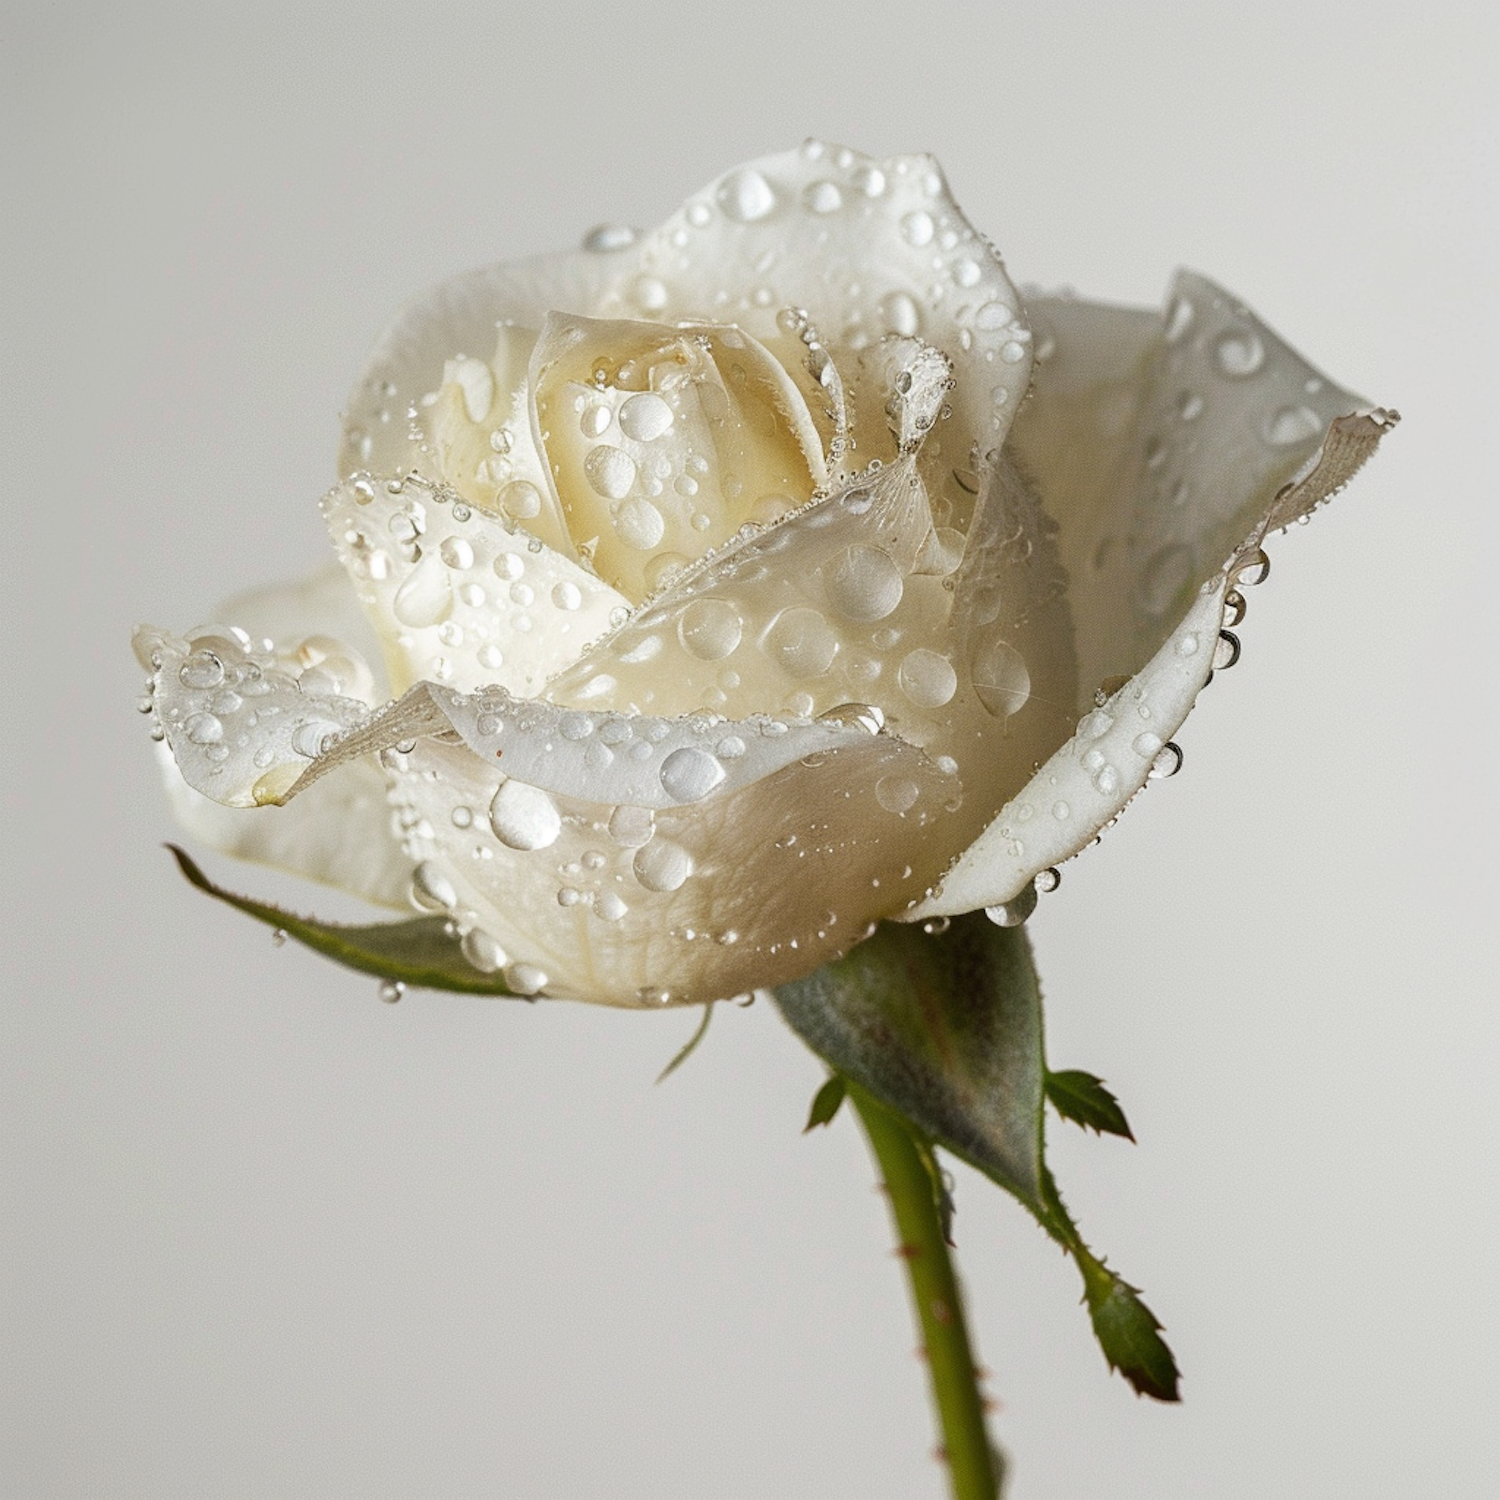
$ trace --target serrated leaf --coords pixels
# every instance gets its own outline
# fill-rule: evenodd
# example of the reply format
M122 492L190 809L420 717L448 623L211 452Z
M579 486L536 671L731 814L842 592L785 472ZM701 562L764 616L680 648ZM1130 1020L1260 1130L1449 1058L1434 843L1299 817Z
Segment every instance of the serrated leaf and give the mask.
M837 1114L846 1097L847 1089L844 1079L835 1073L823 1083L814 1096L804 1130L804 1134L819 1126L827 1126Z
M1096 1337L1110 1366L1119 1372L1138 1393L1165 1402L1179 1401L1179 1371L1171 1351L1161 1335L1162 1324L1141 1299L1137 1290L1092 1257L1085 1267L1085 1296Z
M446 930L446 919L436 916L370 924L339 924L299 916L276 906L225 890L211 881L181 848L167 844L184 876L197 888L346 967L408 986L498 997L513 996L500 974L487 974L473 967L463 955L458 939Z
M1045 1079L1046 1096L1061 1117L1098 1133L1109 1133L1135 1141L1119 1101L1104 1085L1100 1078L1081 1070L1065 1070L1058 1072L1047 1072Z
M1041 993L1026 935L1020 928L1001 928L977 913L956 918L945 931L928 933L913 925L887 924L842 959L772 993L791 1028L840 1075L904 1118L926 1151L946 1226L952 1211L942 1172L930 1148L937 1144L965 1160L1013 1194L1073 1257L1084 1280L1086 1304L1105 1357L1139 1392L1164 1401L1176 1401L1178 1371L1155 1318L1132 1288L1090 1251L1068 1213L1044 1160L1044 1103L1051 1079L1087 1079L1108 1099L1128 1135L1120 1107L1091 1074L1048 1074L1044 1058ZM1074 1084L1097 1111L1099 1100Z

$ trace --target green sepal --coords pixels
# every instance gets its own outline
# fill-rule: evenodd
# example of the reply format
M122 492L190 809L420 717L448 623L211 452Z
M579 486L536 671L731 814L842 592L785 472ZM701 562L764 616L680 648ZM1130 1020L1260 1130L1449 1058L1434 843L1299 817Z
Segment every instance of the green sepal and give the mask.
M277 906L231 892L213 883L181 848L167 844L185 878L198 889L230 905L317 952L349 968L406 986L498 997L515 997L498 974L485 974L467 961L445 918L434 916L360 925L325 922L293 914Z
M664 1067L655 1080L658 1085L678 1069L696 1050L706 1035L711 1019L715 1002L711 1001L704 1005L702 1018L689 1039Z
M1046 1072L1044 1085L1047 1098L1062 1118L1099 1133L1109 1133L1134 1141L1134 1137L1118 1100L1099 1078L1082 1070L1066 1070L1058 1072Z
M842 1076L834 1074L823 1083L814 1096L803 1132L805 1134L817 1127L829 1125L836 1115L844 1102L848 1090Z
M1156 1320L1131 1288L1087 1248L1062 1201L1044 1161L1044 1108L1049 1082L1044 1056L1041 990L1024 930L1000 927L974 912L932 932L912 924L883 924L845 957L771 992L788 1025L836 1072L901 1116L925 1147L940 1146L978 1169L1017 1198L1076 1262L1084 1281L1085 1300L1105 1358L1140 1394L1176 1401L1178 1371ZM952 1210L935 1157L930 1168L946 1225Z

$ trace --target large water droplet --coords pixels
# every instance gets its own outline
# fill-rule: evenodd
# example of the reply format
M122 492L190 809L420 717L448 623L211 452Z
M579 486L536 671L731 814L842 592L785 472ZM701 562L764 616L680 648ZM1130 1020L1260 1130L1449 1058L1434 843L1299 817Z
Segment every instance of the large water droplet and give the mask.
M952 664L946 656L927 648L918 648L908 653L901 661L897 676L899 687L916 707L929 709L939 707L951 701L957 689L957 674Z
M999 638L979 647L971 670L975 692L984 708L995 717L1003 718L1015 714L1029 700L1031 683L1026 660L1015 647Z
M1228 670L1238 663L1241 652L1241 644L1237 635L1227 629L1221 631L1215 645L1211 668L1216 671Z
M756 221L765 217L772 211L776 203L775 192L762 174L753 168L743 168L728 175L718 185L715 195L720 207L727 217L743 223Z
M895 814L905 813L915 804L920 794L920 789L916 782L904 776L892 775L877 780L875 791L876 801L885 811Z
M432 553L423 557L397 591L392 603L392 611L399 622L412 628L421 628L438 624L450 615L454 601L448 570L438 554Z
M585 474L591 487L602 497L611 500L622 500L629 494L636 481L637 469L631 457L621 449L607 445L598 445L590 450L584 461Z
M766 648L786 672L795 679L806 680L822 675L831 664L838 650L837 635L823 614L815 609L800 606L785 610L776 620L766 637Z
M1265 361L1265 351L1261 339L1249 328L1222 333L1214 343L1214 360L1221 373L1230 378L1245 378L1257 372Z
M468 962L482 973L494 973L503 968L508 961L506 953L494 937L480 928L472 928L461 940L461 951Z
M444 539L439 548L439 554L443 562L451 569L462 571L472 568L475 558L473 548L467 540L455 535Z
M458 898L455 888L445 874L430 861L423 861L416 866L411 877L410 896L413 905L421 910L432 911L452 910L457 904Z
M1180 770L1183 763L1183 752L1175 742L1169 741L1163 745L1154 758L1148 774L1149 779L1163 779L1173 776Z
M848 548L826 580L826 591L831 604L848 619L860 622L872 622L889 616L900 603L904 589L901 572L889 554L881 548L867 545L856 545Z
M1035 909L1038 897L1037 889L1034 883L1026 886L1007 902L985 908L985 915L995 924L1002 927L1014 927L1022 925Z
M735 608L724 600L708 598L696 600L685 609L678 623L678 635L683 646L694 656L706 661L718 661L730 655L740 643L743 627L740 616Z
M618 417L621 430L631 440L641 442L653 441L671 428L674 421L672 407L656 392L642 392L629 397L621 406Z
M223 739L224 732L222 723L215 715L205 712L200 712L189 716L184 725L185 734L192 743L199 745L208 745L216 743Z
M654 814L652 809L628 805L622 805L615 808L607 825L610 837L619 845L626 848L640 848L652 840L655 830Z
M679 889L692 874L694 865L691 855L678 844L662 839L656 839L638 849L633 861L633 870L638 881L650 891L665 893Z
M497 790L489 808L489 821L496 838L507 847L520 851L531 851L546 848L555 842L561 831L561 817L555 804L547 793L541 789L516 780L506 780Z
M622 505L614 521L614 529L621 542L637 551L649 551L661 541L665 532L665 520L660 510L650 501L636 496Z
M199 649L186 658L179 669L179 680L186 687L196 690L207 690L218 686L224 680L225 671L221 660L211 652Z
M660 782L667 795L679 802L695 802L708 795L725 777L726 773L722 765L710 752L695 746L685 746L674 751L663 760L660 772Z
M499 496L499 502L508 514L517 520L533 520L541 511L541 494L535 485L525 480L517 480L506 486Z

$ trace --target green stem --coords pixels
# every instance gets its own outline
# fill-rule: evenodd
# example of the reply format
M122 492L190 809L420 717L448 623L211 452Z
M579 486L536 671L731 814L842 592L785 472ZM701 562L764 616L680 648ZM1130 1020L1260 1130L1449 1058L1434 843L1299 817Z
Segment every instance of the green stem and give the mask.
M864 1127L888 1194L898 1237L898 1254L904 1262L921 1337L953 1500L996 1500L1002 1479L1001 1461L989 1438L975 1360L965 1320L962 1298L946 1241L938 1199L937 1169L930 1147L914 1138L902 1120L851 1084L848 1092Z

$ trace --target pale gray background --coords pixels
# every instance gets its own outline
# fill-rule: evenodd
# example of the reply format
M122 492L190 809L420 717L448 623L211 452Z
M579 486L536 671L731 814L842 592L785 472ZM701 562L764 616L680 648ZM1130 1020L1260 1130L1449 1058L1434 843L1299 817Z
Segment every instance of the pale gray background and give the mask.
M1152 303L1179 261L1223 279L1336 377L1408 414L1386 454L1331 511L1272 547L1276 575L1251 601L1243 663L1210 691L1183 735L1188 764L1078 863L1035 919L1056 1063L1101 1071L1128 1104L1139 1147L1055 1129L1058 1171L1086 1230L1164 1316L1187 1375L1182 1409L1140 1403L1102 1369L1067 1265L998 1190L960 1173L958 1233L982 1354L993 1367L1018 1500L1494 1495L1496 1413L1493 574L1496 176L1492 30L1460 4L915 7L880 22L862 5L391 7L16 6L0 22L10 709L4 741L8 944L3 1096L5 1348L0 1493L18 1497L908 1497L940 1494L913 1334L872 1173L852 1124L798 1138L819 1070L766 1007L721 1013L700 1057L659 1090L650 1083L694 1019L411 995L402 1005L189 891L158 846L169 835L125 639L136 618L184 627L241 586L302 571L327 555L314 501L330 479L337 410L371 336L404 298L461 266L567 244L601 218L651 223L729 164L815 133L877 152L930 148L1017 276ZM206 860L235 884L284 891L257 870Z

